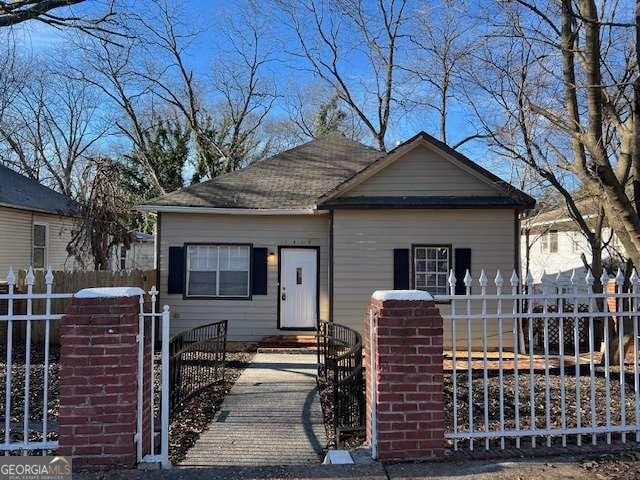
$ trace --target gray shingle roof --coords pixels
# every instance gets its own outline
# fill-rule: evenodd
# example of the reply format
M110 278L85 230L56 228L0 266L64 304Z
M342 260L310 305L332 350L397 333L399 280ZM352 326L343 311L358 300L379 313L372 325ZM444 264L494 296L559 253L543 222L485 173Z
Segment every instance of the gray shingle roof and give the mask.
M76 216L79 212L79 205L70 198L47 187L32 179L18 173L4 166L0 165L0 205L4 205L22 209L38 211L55 214L71 216Z
M365 170L395 151L384 153L340 135L332 135L316 139L262 161L257 162L245 168L146 202L144 206L151 210L155 207L191 207L269 209L294 209L315 207L318 200ZM426 133L421 132L396 148L421 139L431 143L491 180L504 192L504 197L497 200L493 198L474 199L473 205L508 205L532 208L535 204L535 200ZM447 198L450 204L453 197Z
M339 135L330 135L304 144L253 164L239 171L230 173L205 182L188 187L147 202L146 205L233 208L281 209L312 207L319 197L360 171L382 155L379 151Z

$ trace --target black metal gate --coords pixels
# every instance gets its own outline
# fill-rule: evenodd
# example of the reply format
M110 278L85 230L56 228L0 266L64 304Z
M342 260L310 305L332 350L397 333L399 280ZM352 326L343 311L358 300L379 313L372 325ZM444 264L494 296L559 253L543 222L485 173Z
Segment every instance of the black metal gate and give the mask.
M222 379L225 360L227 328L227 320L198 327L181 333L171 339L169 346L169 405L171 414L185 401L203 389Z
M344 434L364 431L364 416L365 404L362 359L362 338L358 332L348 327L331 322L320 321L317 344L318 364L318 383L321 390L331 401L332 424L337 445L341 445L341 440Z

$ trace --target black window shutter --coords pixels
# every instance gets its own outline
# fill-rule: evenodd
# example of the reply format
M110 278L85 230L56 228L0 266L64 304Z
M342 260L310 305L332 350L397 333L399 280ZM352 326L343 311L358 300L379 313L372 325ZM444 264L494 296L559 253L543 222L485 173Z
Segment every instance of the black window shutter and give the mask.
M405 290L410 288L410 260L409 249L394 249L394 290Z
M184 283L185 255L184 257L185 247L169 247L168 276L168 294L184 294Z
M267 295L267 262L268 248L253 248L252 271L252 295Z
M466 288L464 283L464 279L467 269L471 272L471 249L467 248L456 248L454 256L455 272L456 281L455 292L456 295L462 295L466 293Z

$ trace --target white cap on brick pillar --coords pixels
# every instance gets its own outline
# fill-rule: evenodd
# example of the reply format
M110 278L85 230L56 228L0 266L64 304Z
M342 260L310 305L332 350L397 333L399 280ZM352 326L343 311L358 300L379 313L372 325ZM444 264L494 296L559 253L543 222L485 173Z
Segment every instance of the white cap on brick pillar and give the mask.
M138 287L99 287L97 288L87 288L79 291L73 296L76 298L106 298L129 297L139 296L145 294L144 290Z
M381 301L395 300L414 301L433 301L434 299L430 293L422 290L378 290L373 293L372 298Z

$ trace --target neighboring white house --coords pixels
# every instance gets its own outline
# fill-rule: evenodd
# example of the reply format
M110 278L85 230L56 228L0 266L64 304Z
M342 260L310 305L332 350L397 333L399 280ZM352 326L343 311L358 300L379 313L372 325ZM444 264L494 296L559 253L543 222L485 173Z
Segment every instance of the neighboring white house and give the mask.
M55 270L72 269L75 263L67 252L67 246L72 237L72 233L79 210L79 205L70 198L42 185L36 181L0 165L0 281L4 280L10 267L17 269L30 265L39 270L50 266Z
M541 285L544 278L555 280L560 273L560 283L569 286L574 269L579 279L583 279L586 274L583 257L590 263L592 253L589 243L574 220L570 217L566 206L535 213L522 220L521 250L522 272L530 272L536 285ZM607 244L602 254L604 266L619 262L626 257L624 248L610 228L603 228L603 241ZM597 203L591 199L586 199L578 202L578 207L587 221L596 216Z
M130 231L130 243L129 248L125 248L124 245L119 245L112 249L110 264L111 271L139 270L150 270L155 268L155 244L154 235L136 231Z

